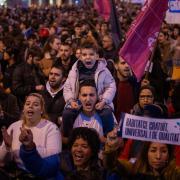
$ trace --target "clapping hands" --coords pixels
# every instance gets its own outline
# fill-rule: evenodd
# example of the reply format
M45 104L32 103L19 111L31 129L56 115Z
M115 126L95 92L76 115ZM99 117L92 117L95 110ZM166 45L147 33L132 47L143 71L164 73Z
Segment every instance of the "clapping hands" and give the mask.
M21 132L21 133L19 137L19 141L24 145L26 149L30 150L34 148L35 147L35 143L33 141L33 135L31 130L29 129L27 129L23 127L20 128Z

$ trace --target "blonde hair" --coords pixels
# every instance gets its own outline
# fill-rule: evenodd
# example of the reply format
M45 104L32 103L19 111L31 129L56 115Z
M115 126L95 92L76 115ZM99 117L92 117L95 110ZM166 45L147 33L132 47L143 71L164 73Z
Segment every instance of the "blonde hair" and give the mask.
M42 107L41 114L41 118L44 119L49 119L49 118L46 112L45 107L45 103L44 99L42 95L38 93L31 93L26 97L25 101L26 103L27 98L31 96L37 97L40 101L41 109ZM24 119L22 120L26 121L26 119L22 110L21 119ZM23 108L24 110L24 107Z

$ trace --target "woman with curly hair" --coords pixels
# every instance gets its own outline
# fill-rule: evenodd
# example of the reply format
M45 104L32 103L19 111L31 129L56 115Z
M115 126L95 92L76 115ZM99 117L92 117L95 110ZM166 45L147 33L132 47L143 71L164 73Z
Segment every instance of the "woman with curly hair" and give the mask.
M39 154L36 149L35 143L33 143L33 139L32 135L25 138L20 138L23 145L21 147L20 155L27 169L33 174L37 176L45 179L52 178L59 180L97 180L102 180L107 179L105 180L119 179L118 175L112 172L105 171L103 167L99 163L98 155L100 148L100 141L99 136L95 130L90 128L84 127L74 128L71 135L69 138L69 151L65 152L62 152L58 155L51 156L43 159Z

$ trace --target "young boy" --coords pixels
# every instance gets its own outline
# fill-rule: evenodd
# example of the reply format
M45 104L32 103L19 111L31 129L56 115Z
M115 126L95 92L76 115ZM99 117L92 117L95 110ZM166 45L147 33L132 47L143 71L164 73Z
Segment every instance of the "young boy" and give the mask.
M81 54L80 59L73 66L71 70L65 83L63 92L64 98L66 102L66 106L64 110L62 118L63 120L63 136L68 137L72 129L75 120L78 114L82 104L78 101L79 87L80 83L86 80L93 80L96 85L98 96L98 101L95 106L96 109L100 116L102 120L104 134L112 130L114 125L114 119L112 111L113 107L112 101L115 95L116 90L116 86L115 81L108 69L106 67L106 60L100 60L97 51L97 47L93 44L89 42L84 42L81 47Z

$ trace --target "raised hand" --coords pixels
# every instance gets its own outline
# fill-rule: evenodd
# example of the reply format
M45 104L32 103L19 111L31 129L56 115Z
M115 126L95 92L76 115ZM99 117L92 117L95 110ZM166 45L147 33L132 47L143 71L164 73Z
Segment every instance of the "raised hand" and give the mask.
M80 109L80 105L75 101L72 101L71 104L71 108L74 109L78 109L76 110Z
M124 143L122 138L118 137L117 132L117 128L115 128L107 134L106 147L106 149L107 151L113 149L111 150L115 150L121 147L123 147Z
M36 146L35 145L33 141L33 135L31 130L29 129L27 129L23 127L20 128L21 132L21 133L19 137L19 141L27 148L25 149L32 149Z

